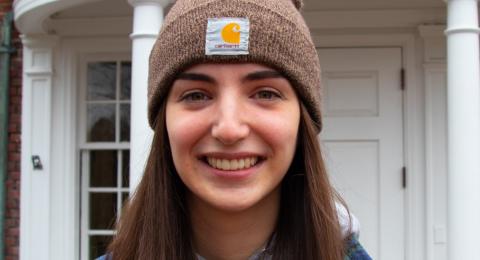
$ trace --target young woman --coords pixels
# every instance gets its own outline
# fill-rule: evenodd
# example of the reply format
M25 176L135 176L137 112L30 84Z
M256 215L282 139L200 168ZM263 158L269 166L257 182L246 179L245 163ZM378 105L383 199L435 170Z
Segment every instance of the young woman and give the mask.
M110 247L108 257L115 260L130 259L233 259L304 259L313 260L370 259L351 232L348 214L330 185L317 138L321 129L320 96L319 90L320 72L318 57L308 30L298 10L302 1L282 0L179 0L170 10L151 55L149 77L149 120L154 132L153 142L143 178L117 226L117 233ZM346 221L342 231L339 215Z

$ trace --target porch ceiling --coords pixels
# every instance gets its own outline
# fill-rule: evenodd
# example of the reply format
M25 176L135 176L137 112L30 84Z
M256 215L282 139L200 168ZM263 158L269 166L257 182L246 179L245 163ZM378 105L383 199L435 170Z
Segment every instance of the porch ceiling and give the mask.
M133 15L133 8L129 5L127 0L70 0L66 1L56 0L30 0L30 2L42 2L49 3L26 14L16 18L16 23L23 33L41 33L56 32L62 34L65 28L68 35L69 32L68 25L81 20L93 23L94 19L98 25L99 19L114 21L128 27ZM414 16L424 16L428 18L418 21L434 22L443 21L443 18L437 19L438 15L434 13L447 7L443 0L332 0L304 0L305 4L304 12L317 17L316 12L329 11L333 11L332 21L339 21L334 17L339 15L335 12L341 12L344 16L352 18L349 14L353 11L366 11L370 13L366 16L371 16L372 11L377 13L381 10L390 10L390 13L401 12L409 10L414 12ZM328 15L322 15L323 19L316 18L312 20L317 21L321 21L323 27L331 23L321 20L327 19ZM85 33L90 34L101 33L99 29L94 28L90 30L85 30ZM390 14L385 17L381 15L375 18L377 22L383 19L388 19ZM21 3L26 2L26 0L16 0L15 2ZM16 8L17 14L21 14L18 9L22 8ZM344 27L353 27L350 25L341 25ZM411 23L419 23L416 20ZM398 23L402 26L406 23ZM19 3L18 6L22 7Z
M364 0L360 1L356 0L304 0L305 6L305 11L313 11L336 10L355 10L362 9L360 10L373 9L417 9L441 7L447 6L445 2L441 0Z
M305 6L305 11L347 10L362 10L395 9L417 9L441 7L447 6L442 0L364 0L360 1L356 0L304 0ZM131 16L133 12L132 7L128 4L127 0L101 0L75 7L56 13L53 17L57 19L66 18L80 18L103 17L108 17Z
M125 0L101 0L67 9L57 13L51 17L56 19L69 18L83 18L106 17L125 17L133 15L133 9L131 5Z

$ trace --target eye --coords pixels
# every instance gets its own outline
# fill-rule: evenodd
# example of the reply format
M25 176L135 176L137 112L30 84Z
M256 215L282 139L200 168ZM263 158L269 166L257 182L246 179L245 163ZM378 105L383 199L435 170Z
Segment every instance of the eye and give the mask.
M257 92L256 92L253 97L255 98L267 100L273 100L278 98L282 98L282 96L278 93L272 90L261 90Z
M205 101L211 99L205 93L198 91L190 91L192 92L188 92L181 96L180 100L182 101L193 102Z

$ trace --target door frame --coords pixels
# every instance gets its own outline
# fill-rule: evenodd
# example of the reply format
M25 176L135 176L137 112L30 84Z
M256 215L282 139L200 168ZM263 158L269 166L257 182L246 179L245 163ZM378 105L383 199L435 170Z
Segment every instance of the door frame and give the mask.
M54 83L53 107L52 111L57 111L50 134L54 136L52 144L52 150L59 151L55 157L59 170L52 173L51 186L52 194L62 194L53 198L56 202L51 204L52 223L57 223L49 228L52 235L50 245L51 249L49 259L79 259L80 255L80 166L80 144L78 137L81 132L77 129L81 124L81 110L79 104L79 95L81 91L81 67L86 57L101 55L127 55L131 53L131 40L126 36L117 37L64 37L57 51L55 62L56 77Z
M400 47L402 51L402 65L405 71L405 89L403 95L404 159L407 170L407 176L405 194L405 258L411 260L418 260L425 259L425 238L426 232L425 221L425 193L424 172L425 158L422 152L425 148L424 131L424 118L418 116L423 114L423 108L425 107L423 86L416 83L419 82L416 65L418 59L416 51L416 40L414 34L402 33L384 33L330 34L317 30L312 32L312 37L317 48L365 48Z

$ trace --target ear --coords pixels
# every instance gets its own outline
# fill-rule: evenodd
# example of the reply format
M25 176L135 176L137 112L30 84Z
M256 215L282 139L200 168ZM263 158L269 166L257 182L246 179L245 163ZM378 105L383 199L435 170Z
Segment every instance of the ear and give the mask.
M301 10L301 9L303 6L303 0L292 0L292 1L297 9L300 10Z

